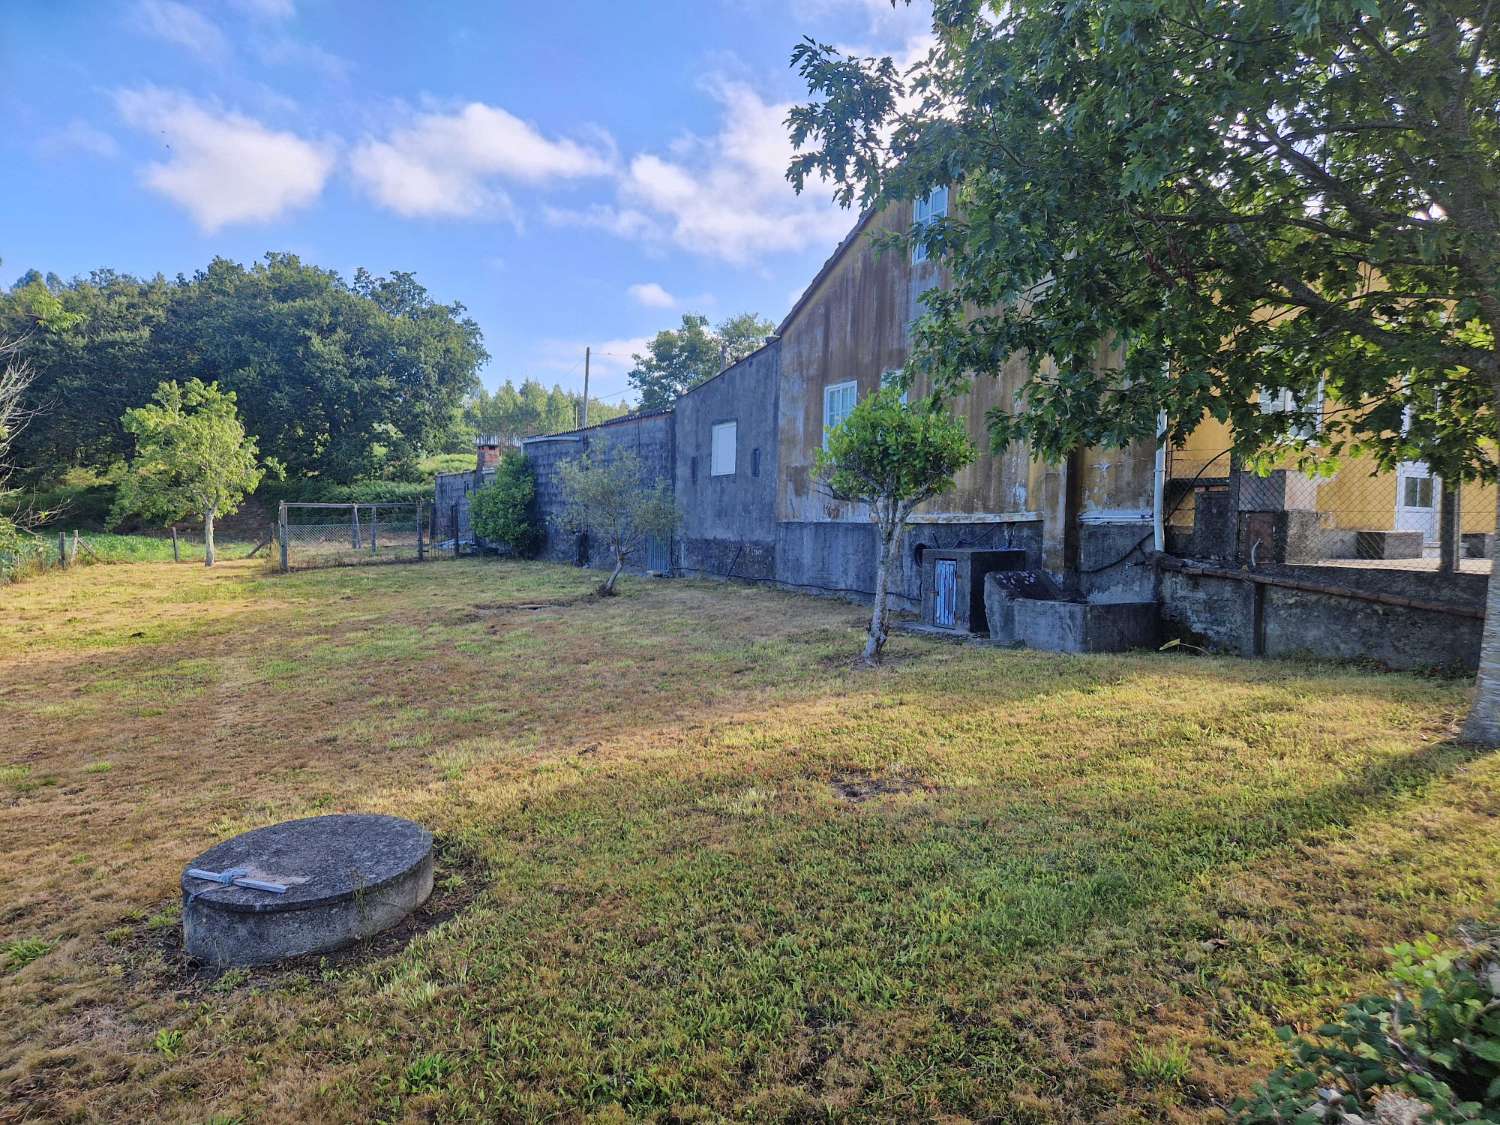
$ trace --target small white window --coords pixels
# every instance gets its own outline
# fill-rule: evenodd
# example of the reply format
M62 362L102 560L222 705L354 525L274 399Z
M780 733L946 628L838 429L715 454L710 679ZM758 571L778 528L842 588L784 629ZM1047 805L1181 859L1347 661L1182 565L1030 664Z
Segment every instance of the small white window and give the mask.
M1291 430L1292 435L1302 440L1310 440L1321 430L1324 404L1324 388L1321 379L1311 401L1304 405L1299 403L1291 389L1262 387L1259 393L1259 405L1261 414L1272 414L1279 413L1299 415L1304 419Z
M736 469L737 422L716 423L712 428L712 435L710 457L710 476L734 475Z
M846 419L853 410L857 401L858 385L854 380L826 386L824 392L824 448L827 448L827 433Z
M913 217L914 226L921 227L947 216L948 206L948 187L942 186L934 189L914 202ZM915 264L927 260L928 254L924 244L918 242L913 245L912 259Z
M902 373L900 369L891 369L883 372L880 385L884 388L899 384ZM909 389L902 389L900 396L900 401L903 406L909 405Z

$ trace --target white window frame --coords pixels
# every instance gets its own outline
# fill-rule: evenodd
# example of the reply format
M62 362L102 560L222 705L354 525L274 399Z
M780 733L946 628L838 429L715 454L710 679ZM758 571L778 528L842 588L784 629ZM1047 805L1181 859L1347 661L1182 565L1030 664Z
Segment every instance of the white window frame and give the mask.
M949 188L944 185L932 189L926 195L915 200L913 207L913 225L918 228L947 216L949 201ZM926 261L928 257L926 245L918 241L913 244L912 253L912 260L914 264Z
M736 472L737 454L737 421L731 420L713 424L711 428L710 459L710 477L733 476ZM727 442L721 441L721 435L727 434Z
M901 369L888 369L881 374L881 385L882 389L896 384L902 374ZM903 388L899 397L900 402L904 407L910 404L910 393L908 388Z
M858 400L858 384L856 380L848 380L838 383L826 385L823 390L823 448L828 449L828 433L850 415ZM848 407L834 420L834 399L836 395L842 398L846 393L849 397Z
M1259 393L1259 407L1262 414L1280 413L1307 416L1307 421L1291 430L1292 436L1304 440L1311 440L1322 431L1325 400L1324 382L1320 379L1312 402L1305 408L1299 404L1293 392L1287 388L1261 387Z

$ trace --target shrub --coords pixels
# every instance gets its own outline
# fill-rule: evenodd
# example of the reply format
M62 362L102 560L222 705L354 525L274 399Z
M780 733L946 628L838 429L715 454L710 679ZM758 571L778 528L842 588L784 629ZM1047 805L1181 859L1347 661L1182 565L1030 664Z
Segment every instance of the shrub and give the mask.
M406 502L432 501L434 495L432 482L368 480L342 484L321 481L315 478L303 478L292 481L263 485L258 494L262 501L272 505L284 500L290 502L347 503Z
M540 545L541 537L535 506L535 479L524 455L518 449L506 453L499 463L494 479L471 497L471 516L475 533L487 541L507 544L515 554L525 557L534 554Z
M1345 1125L1361 1122L1410 1121L1427 1125L1500 1121L1500 946L1494 938L1469 942L1459 951L1439 952L1431 935L1420 942L1395 947L1394 996L1368 996L1347 1007L1340 1019L1320 1029L1315 1040L1293 1039L1289 1028L1279 1033L1293 1044L1295 1064L1280 1067L1248 1098L1234 1104L1235 1120L1245 1125L1300 1122Z

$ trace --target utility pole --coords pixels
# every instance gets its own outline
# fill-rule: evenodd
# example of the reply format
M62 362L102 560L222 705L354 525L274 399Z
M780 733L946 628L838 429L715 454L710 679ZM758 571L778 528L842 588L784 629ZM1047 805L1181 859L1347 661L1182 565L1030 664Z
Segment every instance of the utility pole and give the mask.
M581 428L587 429L588 425L589 395L590 362L591 354L591 348L586 346L585 356Z

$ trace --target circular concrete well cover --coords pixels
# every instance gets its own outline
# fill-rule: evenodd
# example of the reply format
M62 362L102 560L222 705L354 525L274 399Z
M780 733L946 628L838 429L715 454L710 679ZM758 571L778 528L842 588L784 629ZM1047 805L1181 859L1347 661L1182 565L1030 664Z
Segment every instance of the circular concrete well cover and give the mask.
M433 886L432 834L413 822L387 815L325 815L256 829L215 846L191 861L182 878L184 942L187 953L200 961L218 964L260 964L345 946L394 925L426 900ZM189 871L242 874L240 882L228 884L189 875ZM242 885L248 879L286 887L284 894Z

